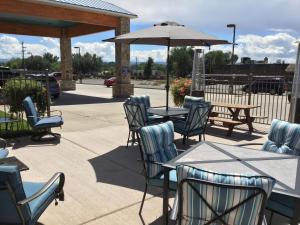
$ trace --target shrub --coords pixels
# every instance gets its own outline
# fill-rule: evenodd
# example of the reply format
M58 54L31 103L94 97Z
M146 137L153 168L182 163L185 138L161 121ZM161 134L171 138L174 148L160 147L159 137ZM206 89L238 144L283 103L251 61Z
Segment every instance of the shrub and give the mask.
M39 82L35 80L27 80L24 78L16 78L7 81L4 86L4 95L6 96L8 105L10 106L10 111L11 113L15 113L17 114L23 111L24 111L23 106L23 101L28 95L32 98L34 102L36 102L37 109L40 113L44 113L46 111L47 105L47 100L46 89L42 86L41 82Z
M182 105L184 100L184 96L189 95L190 93L192 81L191 79L181 78L177 79L175 79L172 84L171 88L171 92L173 97L174 104L177 106L181 106Z

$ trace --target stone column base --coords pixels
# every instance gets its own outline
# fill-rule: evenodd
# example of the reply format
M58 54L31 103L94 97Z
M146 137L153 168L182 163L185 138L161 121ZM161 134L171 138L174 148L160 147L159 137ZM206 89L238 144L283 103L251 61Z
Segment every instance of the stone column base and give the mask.
M134 94L134 85L132 84L115 84L117 85L113 86L112 90L113 97L126 98Z
M67 91L76 90L76 81L72 80L61 80L60 82L60 86L62 91Z

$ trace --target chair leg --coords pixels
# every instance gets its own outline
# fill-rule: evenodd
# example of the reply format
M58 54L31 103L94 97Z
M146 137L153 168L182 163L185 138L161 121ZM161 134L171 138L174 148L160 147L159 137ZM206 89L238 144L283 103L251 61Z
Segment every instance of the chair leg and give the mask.
M136 132L134 131L132 131L132 146L134 146L135 140L135 136Z
M140 217L141 216L144 203L147 191L148 185L146 181L145 188L142 200L139 212Z
M130 135L131 131L129 130L127 142L126 148L128 148L129 141L130 139Z
M199 136L199 142L201 142L201 133Z
M182 142L184 146L186 143L186 136L183 136L183 142Z
M268 224L270 224L271 225L272 223L273 216L274 212L270 210L271 213L270 218Z
M205 142L205 134L203 134L203 139Z

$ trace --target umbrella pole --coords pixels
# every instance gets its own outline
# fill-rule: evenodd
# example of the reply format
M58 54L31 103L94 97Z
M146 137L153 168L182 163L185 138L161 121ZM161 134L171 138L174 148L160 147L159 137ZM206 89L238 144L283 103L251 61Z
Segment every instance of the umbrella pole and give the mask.
M170 43L170 39L168 39L168 43L167 54L167 73L166 88L166 109L168 112L169 102L169 87L170 89L169 82L169 57Z

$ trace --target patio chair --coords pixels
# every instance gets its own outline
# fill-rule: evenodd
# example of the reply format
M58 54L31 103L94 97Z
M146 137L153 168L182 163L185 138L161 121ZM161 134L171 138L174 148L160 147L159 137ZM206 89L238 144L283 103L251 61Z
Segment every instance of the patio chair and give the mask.
M245 225L261 225L264 220L264 211L267 198L270 194L275 183L274 179L270 177L260 176L251 176L224 174L198 169L189 166L181 165L177 167L177 174L179 186L171 215L171 219L177 220L177 225L190 224L210 224Z
M45 135L50 135L54 137L55 138L59 138L60 134L55 133L51 132L51 128L57 127L61 127L63 124L62 112L55 110L60 114L46 117L41 117L37 111L31 98L31 97L27 96L23 101L23 105L26 115L28 123L31 127L33 131L32 140L37 141L41 140ZM56 111L51 111L54 112Z
M150 98L150 96L148 95L142 95L140 96L130 96L130 101L131 101L138 104L143 104L140 106L143 106L146 113L146 119L147 121L158 122L162 122L163 118L163 117L156 115L151 114L153 113L148 113L147 110L148 109L151 107Z
M261 150L264 151L269 151L282 154L296 155L300 155L300 124L291 123L275 119L272 122L271 127L268 133L268 140L264 144L258 143L243 144L238 146L258 145L262 145ZM267 208L272 212L271 214L270 223L272 220L273 212L289 218L291 219L293 215L294 205L294 199L291 197L280 195L282 194L273 193L267 203Z
M44 183L23 182L17 166L13 165L0 165L0 197L1 201L0 206L0 224L23 225L35 225L38 219L48 206L48 205L54 201L57 206L57 199L63 202L64 198L63 185L64 187L64 173L56 173L48 182Z
M188 140L189 137L198 135L199 137L199 141L201 141L201 136L203 136L204 141L205 139L205 132L209 114L211 109L210 103L206 102L204 102L204 103L196 105L192 105L186 120L177 119L173 119L175 132L179 133L179 134L183 135L183 144L186 144L186 139Z
M127 121L128 122L129 130L127 142L127 148L130 141L130 133L132 137L131 143L134 144L136 140L135 137L138 130L142 127L147 125L156 124L162 122L159 120L153 119L151 120L147 114L146 108L145 107L143 103L139 103L133 102L129 99L123 103Z
M203 97L197 97L189 96L185 96L184 98L183 107L186 108L190 109L192 105L197 105L202 103L205 102Z
M140 129L138 133L138 139L140 152L143 165L143 172L145 179L145 188L139 212L140 217L141 216L146 194L148 189L148 185L156 187L163 188L163 183L164 181L162 164L176 157L178 152L174 143L174 129L173 124L170 120L168 122L156 125L146 126ZM177 184L176 171L171 169L169 176L170 181L169 183L170 191L175 191L177 188Z
M8 151L6 147L7 145L6 141L4 139L0 138L0 146L1 144L0 153L0 159L6 158L9 152Z

